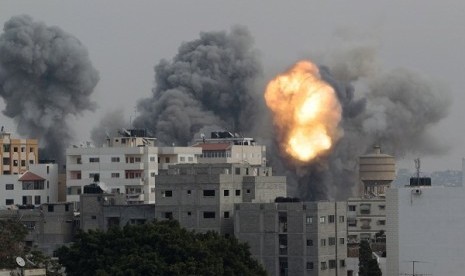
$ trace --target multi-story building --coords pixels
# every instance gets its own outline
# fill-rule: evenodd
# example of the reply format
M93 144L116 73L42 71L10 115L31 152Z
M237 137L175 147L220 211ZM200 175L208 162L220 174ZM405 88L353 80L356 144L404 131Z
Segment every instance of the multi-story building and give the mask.
M266 146L257 144L253 138L240 137L239 135L228 132L211 132L211 138L203 138L196 141L196 143L192 146L202 148L202 153L198 158L199 163L207 163L211 164L220 163L247 163L253 165L266 165Z
M16 208L8 210L0 210L0 220L14 219L20 222L27 228L28 232L24 242L27 247L35 247L46 254L51 256L56 249L72 241L76 228L73 209L72 207L72 203L46 203L37 208L27 209L20 209Z
M347 216L348 244L354 243L358 244L361 240L376 241L376 238L385 242L383 239L386 228L386 202L385 198L376 197L374 198L349 198L347 202ZM378 237L380 235L383 237Z
M161 171L156 177L156 217L162 219L168 219L172 218L178 220L183 227L200 231L213 230L226 235L233 235L233 221L235 209L234 204L243 202L260 203L273 202L276 197L286 196L286 178L282 176L273 176L271 168L262 166L255 166L248 164L223 164L183 164L173 165L166 171Z
M347 275L346 268L347 249L346 244L346 202L283 202L281 203L264 203L260 204L246 203L236 204L235 211L235 234L238 239L249 244L252 255L263 264L269 275Z
M67 175L66 179L67 191L67 201L78 202L84 186L90 183L96 178L107 186L107 192L125 194L129 204L155 203L155 177L159 169L167 168L169 164L184 163L197 163L197 158L201 153L201 148L189 147L157 147L155 143L156 139L147 136L144 130L124 130L119 137L108 138L106 146L96 148L89 144L81 147L75 146L67 150Z
M29 169L21 174L5 175L0 176L0 206L21 205L33 205L38 206L44 203L48 203L57 202L58 196L58 164L32 164L28 166Z
M24 173L28 168L29 164L38 164L38 139L18 139L12 138L10 133L4 132L3 129L0 133L0 175L15 175Z
M463 275L465 270L465 238L463 234L465 227L465 188L461 187L431 186L422 186L413 185L405 187L392 188L387 191L387 207L386 211L387 217L387 276L408 275Z

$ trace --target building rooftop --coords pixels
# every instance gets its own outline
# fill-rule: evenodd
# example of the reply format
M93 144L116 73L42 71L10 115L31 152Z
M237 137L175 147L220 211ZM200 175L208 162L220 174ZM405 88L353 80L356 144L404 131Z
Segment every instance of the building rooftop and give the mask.
M44 181L45 179L40 176L37 175L29 171L27 171L17 180L22 181Z

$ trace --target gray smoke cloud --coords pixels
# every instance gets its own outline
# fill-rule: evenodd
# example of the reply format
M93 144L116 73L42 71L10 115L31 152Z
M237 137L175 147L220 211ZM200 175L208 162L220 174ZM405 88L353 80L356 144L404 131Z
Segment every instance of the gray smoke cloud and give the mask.
M206 32L200 33L200 38L181 45L176 56L171 60L162 60L155 67L155 81L156 85L152 91L152 96L139 102L138 107L140 114L133 123L136 127L149 129L156 137L161 144L167 144L186 145L203 127L218 126L233 131L239 130L246 133L254 124L254 107L261 95L254 90L255 80L261 75L262 70L258 57L257 51L253 49L253 38L245 27L233 27L230 32Z
M92 65L87 50L78 39L57 27L47 26L43 23L34 21L29 15L14 16L4 24L3 32L0 36L0 94L6 105L3 113L7 116L14 119L17 124L17 132L29 138L39 138L42 149L40 158L54 159L63 164L65 149L71 141L72 132L66 120L70 115L78 115L87 110L92 110L96 107L89 97L100 78L97 71Z
M400 158L408 154L416 154L429 155L441 154L447 151L447 147L438 143L429 131L436 124L447 116L450 105L450 100L446 89L431 81L425 79L406 69L398 69L388 72L383 72L376 70L374 49L369 47L359 47L338 55L338 59L330 67L320 66L320 72L323 78L334 87L343 108L343 115L341 126L344 131L344 135L329 154L306 166L290 167L295 177L291 176L289 185L296 185L298 195L308 200L331 199L345 199L354 193L358 184L358 175L357 168L358 156L371 152L372 146L381 145L383 152L393 155ZM367 91L359 91L360 96L356 97L354 86L362 87Z
M106 113L101 119L97 126L94 127L91 131L91 139L94 145L100 147L107 142L107 137L115 137L118 135L118 131L124 128L128 128L130 124L124 117L124 110L121 108L113 110Z

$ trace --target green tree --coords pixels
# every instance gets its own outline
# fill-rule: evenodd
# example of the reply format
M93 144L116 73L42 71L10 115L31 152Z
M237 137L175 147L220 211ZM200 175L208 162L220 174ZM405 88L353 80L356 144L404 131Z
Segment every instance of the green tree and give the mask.
M121 229L116 227L110 229L106 232L99 231L79 232L74 243L69 247L62 247L56 252L62 265L66 268L67 275L179 275L267 275L262 266L252 258L247 245L239 242L234 238L225 238L215 232L201 233L192 232L180 227L178 221L169 220L141 225L129 225Z
M15 220L0 220L0 268L13 268L17 267L16 260L15 262L16 257L23 255L25 250L23 241L27 234L27 229L19 221Z
M373 258L372 253L372 251L368 242L368 241L364 240L360 243L359 252L359 275L362 276L379 276L383 275L378 265L377 260Z

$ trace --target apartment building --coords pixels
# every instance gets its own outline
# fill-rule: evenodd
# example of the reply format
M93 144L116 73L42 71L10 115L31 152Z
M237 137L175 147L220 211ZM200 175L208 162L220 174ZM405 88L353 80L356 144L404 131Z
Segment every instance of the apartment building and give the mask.
M67 164L66 171L67 201L78 202L84 186L94 181L96 178L107 187L106 193L124 193L129 204L155 203L155 177L159 169L166 169L170 164L183 163L197 163L197 159L201 152L201 148L189 147L156 147L156 138L148 137L144 130L123 130L118 137L108 138L106 146L100 147L94 147L89 144L81 146L74 146L67 149Z
M179 221L181 226L201 232L211 230L227 235L232 235L234 231L234 204L243 202L260 203L273 202L276 197L286 197L286 178L282 176L273 176L271 168L238 163L232 164L223 163L221 164L183 164L173 165L166 171L161 171L156 177L156 218L161 219L175 219Z
M384 234L386 229L386 202L385 198L376 197L378 198L349 198L347 202L347 220L348 242L349 244L354 243L358 244L362 240L366 240L375 242L377 238L381 241L385 242L385 238ZM378 238L379 233L384 233Z
M235 204L235 235L241 241L249 244L252 255L263 264L269 275L347 275L346 266L347 251L346 242L346 202L282 202L278 203L263 203L259 204L249 203Z
M2 130L0 133L0 175L15 175L24 173L28 168L29 164L38 164L38 139L22 139L12 138L10 133L6 132Z
M45 203L57 202L58 198L58 164L30 164L28 169L20 174L6 175L0 175L0 206L23 205L33 205L38 206Z

